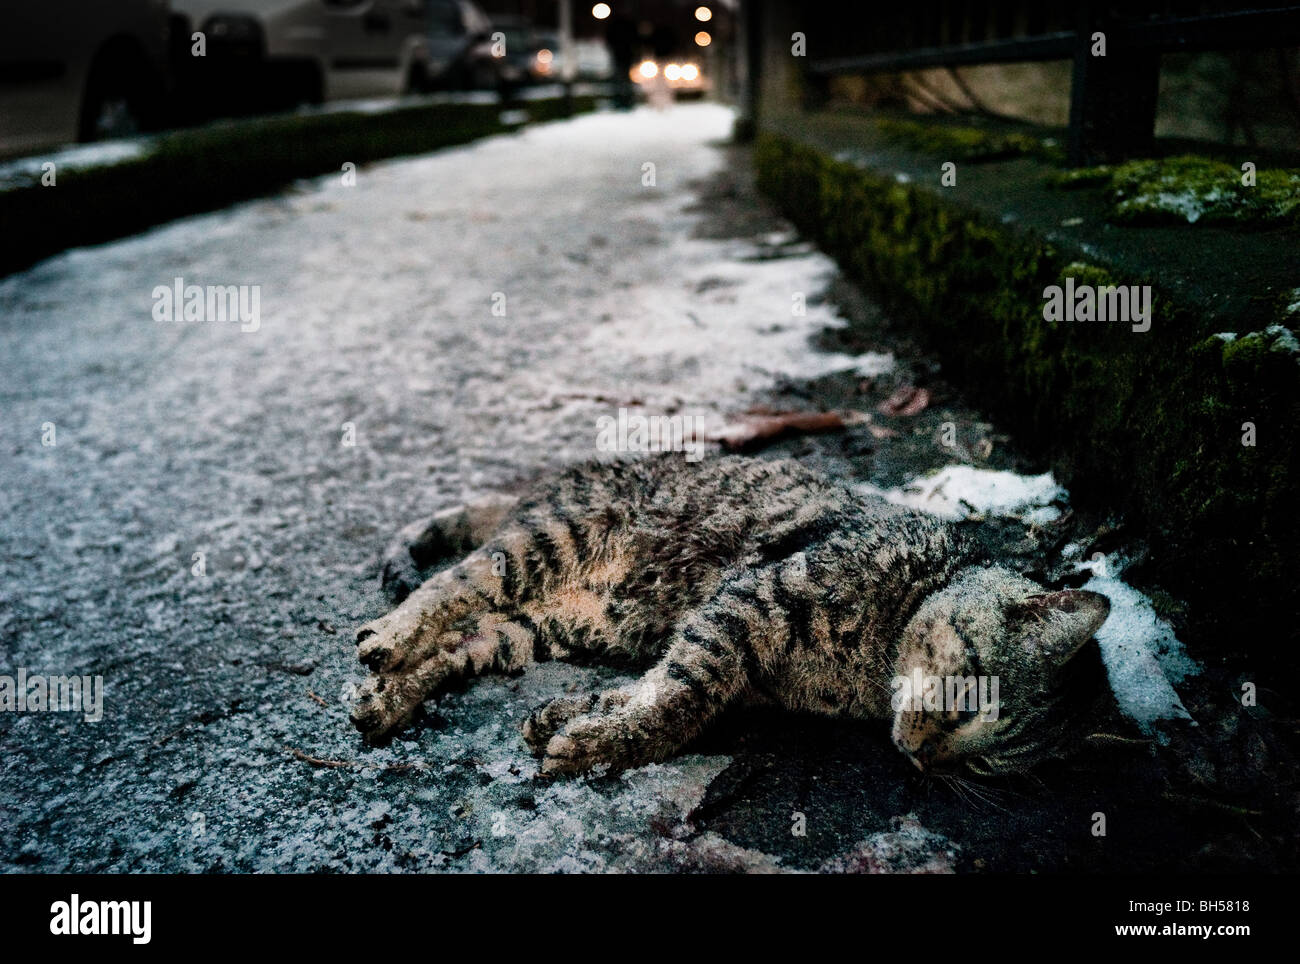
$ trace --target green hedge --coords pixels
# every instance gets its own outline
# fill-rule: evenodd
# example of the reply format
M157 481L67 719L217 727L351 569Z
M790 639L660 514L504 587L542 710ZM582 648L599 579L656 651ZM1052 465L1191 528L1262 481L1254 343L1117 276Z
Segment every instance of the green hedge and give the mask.
M363 163L401 155L422 153L514 129L500 121L502 111L519 105L534 122L565 117L568 108L563 99L528 101L520 105L471 104L418 104L379 113L334 112L300 115L279 115L227 122L162 135L145 155L109 166L58 172L56 186L43 188L35 177L32 185L0 191L0 276L68 248L112 240L176 218L213 210L276 190L296 179L340 171L344 162ZM574 98L574 111L593 110L594 98Z

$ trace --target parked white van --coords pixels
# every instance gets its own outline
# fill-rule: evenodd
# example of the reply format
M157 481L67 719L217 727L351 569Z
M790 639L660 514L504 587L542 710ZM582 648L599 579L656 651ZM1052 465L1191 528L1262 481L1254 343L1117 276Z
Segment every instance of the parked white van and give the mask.
M11 155L26 153L73 141L130 134L160 123L168 95L169 29L167 0L25 0L6 5L4 27L0 31L0 154Z
M172 10L188 19L188 33L203 32L206 56L194 57L192 43L189 62L179 65L182 82L196 82L219 94L221 87L256 87L278 99L313 101L403 94L419 85L428 64L428 0L172 0Z

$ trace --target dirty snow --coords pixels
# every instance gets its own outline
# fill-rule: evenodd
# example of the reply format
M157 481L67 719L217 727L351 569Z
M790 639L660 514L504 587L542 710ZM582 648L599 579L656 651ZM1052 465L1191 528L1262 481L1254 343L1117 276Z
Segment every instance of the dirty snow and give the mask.
M1269 351L1288 354L1294 356L1300 356L1300 341L1291 330L1281 325L1271 325L1264 330L1264 334L1273 337L1273 341Z
M396 529L427 513L596 454L597 419L626 403L650 414L675 409L719 420L750 407L779 381L833 370L888 371L891 357L819 354L808 337L839 318L816 300L834 265L789 235L696 241L691 183L718 170L732 114L713 105L588 116L428 155L362 167L352 189L333 176L114 243L67 252L0 282L0 361L5 412L0 483L0 637L7 663L34 671L104 675L105 720L91 725L50 714L0 717L0 820L6 827L2 866L49 871L517 870L775 868L777 860L692 831L686 816L729 758L692 755L619 777L539 784L517 726L528 709L561 693L616 685L619 676L562 664L534 667L518 679L489 678L429 704L432 723L379 750L363 746L347 720L347 692L362 677L350 631L388 607L376 588L376 554ZM151 291L180 275L190 284L260 284L261 327L153 321ZM799 293L809 295L806 315L792 310ZM41 444L48 423L57 444Z
M892 356L821 354L809 336L843 322L813 297L834 274L833 262L784 232L725 241L694 239L689 183L718 169L731 113L701 104L668 112L595 115L359 170L355 189L330 176L300 183L295 190L175 223L121 242L69 252L0 282L0 360L5 408L0 485L0 639L8 663L35 671L105 675L105 720L97 725L32 714L0 718L0 819L6 827L3 867L50 871L809 870L694 829L690 816L730 758L695 754L616 776L539 784L517 724L536 704L559 694L615 686L625 678L603 670L547 663L515 679L489 678L428 703L430 724L381 749L363 747L345 717L348 689L361 678L350 630L387 608L376 589L376 553L396 529L419 516L596 453L596 420L623 405L651 414L701 414L716 424L781 382L835 371L890 372ZM1050 521L1066 496L1051 478L952 467L885 494L956 519L977 513ZM152 288L181 275L194 284L261 284L262 328L250 334L219 324L159 324L150 317ZM901 817L822 869L950 869L956 847ZM1135 597L1108 659L1120 689L1155 666L1177 683L1177 649ZM1128 706L1161 719L1137 689ZM57 446L40 444L46 423L57 427ZM355 446L339 444L344 424L355 426Z
M1121 709L1145 731L1164 738L1156 724L1161 720L1191 720L1174 687L1202 668L1189 656L1167 622L1157 615L1149 598L1119 579L1125 564L1123 559L1098 555L1091 559L1078 561L1078 570L1091 572L1091 577L1081 588L1106 595L1112 604L1110 614L1096 637L1100 647L1112 690Z
M959 464L946 466L934 473L893 488L883 489L870 484L861 484L856 487L865 494L878 495L893 503L925 511L950 521L989 516L1017 517L1031 523L1046 524L1060 518L1060 509L1055 503L1065 504L1067 492L1055 482L1051 472L1029 476Z
M0 164L0 190L29 186L34 183L39 183L43 173L43 165L52 161L56 166L56 173L110 166L144 156L154 143L152 136L108 141L65 148L50 152L15 159Z

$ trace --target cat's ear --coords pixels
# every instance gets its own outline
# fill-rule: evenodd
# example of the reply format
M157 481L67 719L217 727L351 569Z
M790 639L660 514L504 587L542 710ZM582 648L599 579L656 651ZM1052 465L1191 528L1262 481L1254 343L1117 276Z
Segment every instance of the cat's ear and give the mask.
M1026 618L1023 641L1043 654L1054 664L1062 665L1078 652L1095 634L1106 620L1110 610L1109 600L1103 594L1082 590L1063 590L1029 596L1019 607Z

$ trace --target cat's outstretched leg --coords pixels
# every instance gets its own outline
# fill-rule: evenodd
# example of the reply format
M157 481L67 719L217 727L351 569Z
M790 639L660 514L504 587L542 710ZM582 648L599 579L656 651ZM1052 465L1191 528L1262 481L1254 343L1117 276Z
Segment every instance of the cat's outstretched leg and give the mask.
M408 723L422 700L454 680L491 671L508 672L522 669L533 657L534 629L525 618L504 616L511 598L501 574L500 560L484 548L428 580L392 612L362 627L357 634L359 659L373 672L358 690L352 710L353 723L373 742Z
M734 595L748 579L727 584L709 603L684 617L677 627L664 657L636 683L587 698L562 697L536 710L524 724L524 737L534 751L543 756L542 773L550 775L584 772L602 764L616 770L665 759L678 751L749 686L745 655L751 634L757 632L762 619Z
M435 574L410 594L396 609L364 626L357 633L359 658L373 673L358 691L351 715L356 726L373 742L408 723L421 701L450 681L491 671L514 671L533 659L538 645L549 658L553 650L526 615L527 604L538 614L536 600L545 598L558 573L573 570L577 564L579 523L555 512L533 510L517 513L500 525L493 537L459 563ZM489 620L486 626L473 620Z
M444 510L401 529L382 553L381 585L396 602L400 602L425 581L428 569L438 563L461 557L485 543L498 528L517 500L503 496L495 496Z

